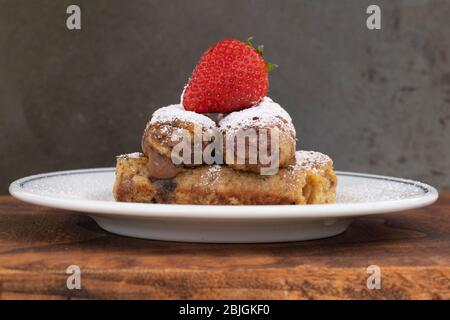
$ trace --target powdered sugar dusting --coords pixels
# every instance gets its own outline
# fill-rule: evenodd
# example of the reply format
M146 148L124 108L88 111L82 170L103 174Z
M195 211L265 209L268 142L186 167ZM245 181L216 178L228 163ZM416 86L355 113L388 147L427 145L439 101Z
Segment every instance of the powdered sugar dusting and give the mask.
M340 175L338 174L339 182L337 186L337 203L359 203L385 201L392 201L406 199L421 196L427 188L422 188L422 184L420 182L412 181L405 181L404 183L380 178L373 178L369 179L365 177Z
M187 133L186 129L181 128L172 126L172 124L170 123L164 123L158 127L158 131L161 136L167 136L170 142L178 142L182 140L186 135L190 135ZM146 130L147 132L148 128L148 126Z
M51 174L40 178L31 178L21 184L21 190L25 192L54 199L70 199L82 201L87 200L109 201L114 202L112 192L115 176L114 169L93 169L82 172L77 172L61 174L56 173L52 176ZM428 186L424 185L419 182L411 181L405 181L387 180L382 178L359 176L349 173L338 173L337 199L337 203L359 203L385 201L397 201L405 199L415 198L423 196L428 191ZM210 166L205 175L213 181L220 177L221 169L220 165Z
M173 142L177 142L181 140L182 140L186 133L185 132L182 128L172 128L172 132L170 138L171 141ZM166 128L165 126L164 128Z
M188 122L192 122L206 129L215 128L216 126L215 122L206 116L201 114L190 111L185 110L180 104L176 104L165 107L160 108L154 112L151 119L150 124L157 123L169 123L175 120L179 120Z
M278 104L274 102L271 98L265 97L260 103L253 107L239 111L233 112L220 120L219 125L222 131L228 132L252 127L279 126L291 131L295 134L295 129L292 123L292 120L288 113Z
M294 166L298 169L303 168L301 169L311 170L315 172L319 171L323 167L330 162L332 165L332 159L328 156L322 153L314 151L301 151L297 151L295 155L296 157L296 163Z
M122 154L117 156L117 158L123 158L127 159L132 158L139 158L143 156L143 153L139 152L132 152L134 153Z
M37 195L60 199L89 200L114 201L114 198L111 190L114 182L115 176L114 171L107 171L104 169L92 169L80 174L58 174L46 176L39 179L32 179L24 184L22 187L24 191Z
M216 182L219 177L222 166L221 168L221 165L211 165L205 173L201 175L199 181L204 185L210 186L215 182Z

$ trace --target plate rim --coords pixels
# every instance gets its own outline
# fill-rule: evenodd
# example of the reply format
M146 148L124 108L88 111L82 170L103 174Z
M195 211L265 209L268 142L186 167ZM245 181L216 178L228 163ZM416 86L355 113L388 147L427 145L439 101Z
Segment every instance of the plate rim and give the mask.
M344 203L305 205L187 205L169 204L131 203L100 200L59 199L48 196L38 195L24 190L23 186L28 182L43 178L66 175L93 173L116 172L114 167L67 170L44 173L23 177L12 182L9 187L9 191L12 196L22 201L48 207L96 215L128 217L194 219L230 219L234 220L251 219L292 219L315 218L343 218L403 211L426 206L435 202L439 195L437 189L427 184L413 180L381 175L346 171L336 171L337 176L351 176L361 178L380 179L413 185L424 190L423 195L400 200L388 200L372 202Z

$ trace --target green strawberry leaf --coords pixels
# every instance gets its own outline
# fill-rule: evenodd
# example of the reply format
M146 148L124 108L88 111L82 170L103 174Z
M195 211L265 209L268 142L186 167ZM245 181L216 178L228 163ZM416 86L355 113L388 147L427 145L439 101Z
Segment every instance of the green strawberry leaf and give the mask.
M258 45L257 49L256 50L262 57L263 55L264 49L264 45Z
M264 45L259 45L255 48L253 44L254 37L252 36L250 36L246 41L245 43L252 48L262 56L263 56L264 50ZM277 68L278 66L277 64L273 64L269 62L265 61L266 69L269 73L270 72Z
M253 36L249 36L251 37L248 37L245 43L251 47L254 48L253 44L252 40L253 42L254 37Z
M267 62L265 63L266 69L269 73L270 72L279 67L277 64L273 64L269 62Z

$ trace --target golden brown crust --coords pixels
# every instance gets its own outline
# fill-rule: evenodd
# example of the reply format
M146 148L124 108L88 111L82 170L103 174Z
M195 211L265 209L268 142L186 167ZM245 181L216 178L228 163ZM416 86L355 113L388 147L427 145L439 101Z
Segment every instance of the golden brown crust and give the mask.
M130 157L122 156L117 158L116 182L114 188L114 195L117 201L134 202L154 202L158 203L224 205L288 204L299 204L330 203L335 201L336 177L332 167L332 161L327 157L310 167L300 161L307 161L312 165L317 157L302 157L298 156L296 164L280 170L277 175L265 176L249 172L238 171L226 166L215 165L211 166L202 166L187 170L177 175L174 179L160 180L148 178L148 173L146 167L147 157L142 155L138 157Z
M145 155L147 149L152 148L170 159L172 155L172 150L176 145L182 141L184 133L194 143L195 127L195 123L176 119L169 123L163 122L164 123L156 122L154 123L150 122L146 128L143 135L141 145ZM205 132L209 129L197 127L201 134ZM203 141L203 148L210 142L208 141Z
M153 197L155 193L155 187L149 182L147 168L147 164L148 158L141 154L136 154L130 155L117 156L116 173L116 177L113 192L115 199L119 201L134 202L149 202Z
M270 176L263 176L253 173L236 171L226 166L214 165L216 166L203 166L187 172L178 176L174 179L175 185L173 190L164 198L155 197L157 202L165 202L183 204L276 204L294 204L304 203L305 201L302 195L302 188L305 183L305 174L292 168L280 170L279 174Z
M319 171L315 172L311 170L306 170L306 181L305 185L303 189L303 194L305 198L307 204L317 204L334 203L336 200L336 194L337 178L332 166L332 163L328 163L323 169Z

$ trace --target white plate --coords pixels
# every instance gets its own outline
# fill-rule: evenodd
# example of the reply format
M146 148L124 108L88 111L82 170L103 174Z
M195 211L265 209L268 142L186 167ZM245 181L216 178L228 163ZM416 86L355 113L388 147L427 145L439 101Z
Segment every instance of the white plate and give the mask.
M103 229L117 234L141 238L176 241L241 243L248 242L275 242L305 240L334 236L345 231L354 217L365 215L399 211L426 206L436 201L438 194L436 189L420 182L389 177L347 172L338 172L337 203L321 205L277 205L255 206L224 206L144 204L114 202L112 189L115 176L113 168L103 168L55 172L31 176L17 180L10 185L9 191L15 197L24 201L39 205L88 213Z

